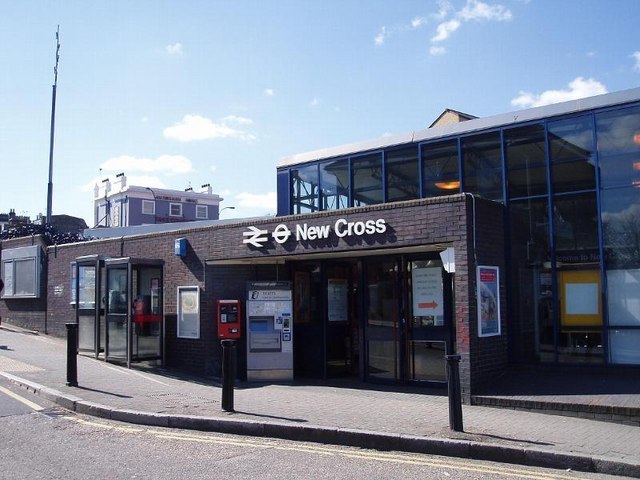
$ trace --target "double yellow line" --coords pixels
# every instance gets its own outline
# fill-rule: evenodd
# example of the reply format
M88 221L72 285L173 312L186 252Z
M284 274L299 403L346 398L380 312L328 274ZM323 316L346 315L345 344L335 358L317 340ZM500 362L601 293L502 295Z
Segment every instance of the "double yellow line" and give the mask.
M307 444L297 444L283 440L229 437L205 433L185 433L169 430L160 430L111 425L89 421L73 416L67 416L66 418L81 424L128 433L143 433L150 434L158 438L180 441L235 446L260 449L270 449L328 456L336 456L364 460L437 468L446 468L506 477L525 479L550 480L576 480L576 476L563 475L553 472L536 471L518 468L485 464L479 461L475 461L396 452L386 452L345 447Z

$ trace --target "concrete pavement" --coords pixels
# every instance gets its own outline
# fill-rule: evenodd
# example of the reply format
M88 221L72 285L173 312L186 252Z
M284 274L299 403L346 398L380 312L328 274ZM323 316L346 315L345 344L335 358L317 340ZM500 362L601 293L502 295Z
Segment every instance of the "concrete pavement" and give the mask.
M447 391L438 389L385 387L349 383L272 385L242 384L235 389L235 413L228 413L221 410L221 387L214 379L190 378L182 374L157 368L145 369L128 369L84 356L78 356L78 387L66 386L66 342L60 339L28 332L4 324L0 329L0 375L70 410L126 422L164 427L196 429L394 450L417 452L629 476L640 478L640 427L621 423L484 406L463 406L464 432L454 432L449 429Z

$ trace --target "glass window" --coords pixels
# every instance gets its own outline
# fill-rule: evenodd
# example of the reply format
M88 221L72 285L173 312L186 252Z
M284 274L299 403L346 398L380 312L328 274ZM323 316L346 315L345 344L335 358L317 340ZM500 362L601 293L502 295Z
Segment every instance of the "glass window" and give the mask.
M170 216L182 216L182 204L178 203L171 203L169 212Z
M362 206L374 204L378 204L383 202L382 178L382 153L376 153L352 158L353 199L353 206Z
M602 229L603 233L603 246L607 269L630 268L640 268L640 190L633 188L624 188L620 189L610 189L602 191L601 196Z
M40 290L41 248L38 246L32 246L3 250L2 271L2 276L4 283L4 288L1 293L2 298L21 297L40 297Z
M460 193L459 163L457 139L449 141L426 144L421 145L421 153L423 177L423 195L425 198Z
M590 263L599 261L598 246L598 237L596 199L595 193L584 193L575 195L559 196L554 196L554 227L556 254L556 260L561 263Z
M552 185L555 193L595 189L595 168L593 138L593 125L591 115L548 123L548 136L552 173Z
M466 138L462 140L462 147L464 179L464 186L463 191L476 194L484 198L497 201L503 201L501 143L499 131Z
M349 170L348 159L339 159L321 163L320 165L321 205L321 210L332 210L344 208L348 208L349 190Z
M508 172L508 191L509 197L523 197L547 194L547 174L544 127L543 125L533 125L525 127L508 130L504 132L505 153Z
M196 205L196 218L199 219L207 219L208 217L208 206L206 205Z
M510 265L511 310L513 322L511 326L514 344L514 353L516 361L555 361L555 351L553 289L550 265L551 256L550 247L548 205L546 197L513 201L509 202L509 239L511 260Z
M26 259L14 260L14 294L18 296L34 296L36 292L36 273L35 258L30 258Z
M596 115L598 153L602 187L626 185L640 185L640 107L625 109L602 113Z
M601 195L603 243L607 281L607 297L609 326L640 326L640 192L634 188L604 190Z
M612 330L609 332L610 352L610 359L611 363L620 364L640 364L640 348L637 347L640 345L640 330Z
M419 185L418 149L416 144L412 146L407 148L391 150L386 153L386 176L387 202L391 202L416 199L420 198Z
M155 214L155 203L154 201L146 200L142 200L142 213L151 215Z
M291 190L293 194L292 205L293 203L293 213L297 214L302 213L313 212L319 210L318 197L319 180L318 175L318 165L311 165L297 168L291 170L291 178L292 186Z

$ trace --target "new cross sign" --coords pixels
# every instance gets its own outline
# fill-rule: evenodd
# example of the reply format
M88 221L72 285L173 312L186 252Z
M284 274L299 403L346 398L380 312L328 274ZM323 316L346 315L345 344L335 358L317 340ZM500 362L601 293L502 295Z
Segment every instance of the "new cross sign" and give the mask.
M387 230L387 225L385 220L381 219L361 221L348 221L341 218L333 224L320 225L296 224L292 232L286 224L278 224L269 235L269 230L264 229L260 229L254 226L249 227L247 231L243 232L243 243L258 248L262 248L271 239L279 244L284 244L294 235L297 242L304 241L311 241L329 238L333 234L340 238L366 236L364 235L384 234Z

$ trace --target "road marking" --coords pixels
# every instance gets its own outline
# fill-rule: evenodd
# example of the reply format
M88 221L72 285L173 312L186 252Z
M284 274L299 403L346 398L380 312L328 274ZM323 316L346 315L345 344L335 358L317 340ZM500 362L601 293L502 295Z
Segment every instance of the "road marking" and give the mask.
M12 391L0 386L0 392L4 393L10 397L24 404L35 411L41 411L45 408L17 394Z
M362 449L350 450L346 447L303 444L297 444L287 440L275 439L253 439L249 437L238 438L218 436L214 434L201 433L185 433L169 430L145 429L115 426L86 420L71 416L65 418L84 425L130 433L146 433L162 439L183 441L199 443L220 444L250 448L291 451L330 456L339 456L356 459L439 468L444 468L509 477L543 480L575 480L580 477L565 475L560 473L528 470L511 467L507 464L503 467L478 463L469 464L470 461L477 462L483 461L460 458L433 457L428 454L423 455L398 452L388 452Z

